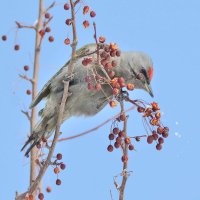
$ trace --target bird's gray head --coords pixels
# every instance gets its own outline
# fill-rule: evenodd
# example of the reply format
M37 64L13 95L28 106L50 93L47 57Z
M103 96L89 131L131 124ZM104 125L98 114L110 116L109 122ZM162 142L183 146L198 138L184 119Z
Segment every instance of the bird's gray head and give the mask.
M153 63L151 59L147 54L140 52L127 52L123 54L124 59L122 58L125 63L124 63L129 70L131 74L133 82L133 83L135 86L135 88L142 89L143 89L146 91L153 97L153 93L150 84L151 81L153 76Z

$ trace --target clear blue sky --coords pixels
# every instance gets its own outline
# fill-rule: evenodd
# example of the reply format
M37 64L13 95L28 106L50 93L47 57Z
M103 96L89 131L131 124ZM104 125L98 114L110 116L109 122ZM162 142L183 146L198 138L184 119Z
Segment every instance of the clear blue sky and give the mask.
M154 145L147 145L145 140L136 144L137 152L130 153L129 170L133 171L132 176L128 179L126 191L126 200L136 199L141 200L161 200L177 199L186 200L200 200L200 194L199 188L200 180L199 142L200 138L199 125L199 105L200 100L199 85L200 64L199 60L200 44L200 0L194 0L171 0L165 1L151 0L109 1L105 0L97 1L86 1L97 13L96 19L98 35L106 35L107 41L117 42L123 51L138 50L146 52L151 56L154 62L154 74L152 85L155 96L154 101L159 102L161 108L164 113L163 122L170 127L170 136L161 152L156 151ZM33 58L33 44L34 34L29 30L19 31L18 40L21 45L21 51L15 53L13 49L15 35L14 28L9 35L9 39L7 43L0 42L0 58L1 62L0 85L1 101L0 105L1 117L1 161L0 170L1 184L0 199L9 200L13 199L16 189L20 192L25 191L29 180L29 160L24 157L20 150L25 140L29 130L28 121L20 112L21 109L26 109L30 103L30 97L25 94L26 89L30 87L29 83L18 78L18 74L23 72L22 66L26 64L32 66ZM60 174L63 184L59 187L55 185L56 177L51 167L43 182L44 188L50 184L53 188L52 194L44 194L48 200L61 199L93 199L97 200L110 199L110 190L112 190L113 198L117 199L118 194L113 185L113 176L119 173L122 167L119 150L112 153L107 153L106 148L109 143L107 137L111 126L107 125L94 133L78 139L58 144L56 152L62 152L68 169ZM64 64L69 57L70 49L63 46L63 41L68 32L64 23L67 15L61 4L51 11L54 16L52 27L55 37L55 41L52 45L46 41L42 49L41 68L39 78L39 89ZM1 1L0 14L0 34L4 34L14 26L14 19L32 25L37 16L37 1L17 1ZM98 124L116 113L118 109L111 110L108 106L102 112L93 118L74 118L68 121L62 126L62 130L65 135L79 133ZM144 130L140 117L133 111L130 115L128 130L131 135L143 134ZM85 18L78 14L79 46L93 41L93 29L84 30L81 25L81 21ZM134 91L132 98L141 98L147 101L153 101L144 91ZM52 2L46 0L46 6ZM27 75L32 75L31 70Z

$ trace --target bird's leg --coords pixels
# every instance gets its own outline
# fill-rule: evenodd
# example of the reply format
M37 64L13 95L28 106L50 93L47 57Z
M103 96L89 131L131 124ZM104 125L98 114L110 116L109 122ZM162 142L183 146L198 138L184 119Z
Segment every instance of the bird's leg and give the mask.
M127 99L129 97L129 93L127 91L123 91L121 88L121 93L116 96L116 100L119 102L120 102Z

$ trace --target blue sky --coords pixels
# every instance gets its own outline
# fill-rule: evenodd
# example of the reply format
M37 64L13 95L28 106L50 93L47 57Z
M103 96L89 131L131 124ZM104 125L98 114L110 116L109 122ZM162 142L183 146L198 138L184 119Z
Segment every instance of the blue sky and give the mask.
M149 199L154 200L183 199L200 200L199 188L200 180L199 142L200 138L198 123L199 123L199 106L200 98L198 81L200 72L199 54L200 50L200 14L199 10L200 1L196 0L185 1L177 0L160 1L156 0L126 1L113 1L102 0L85 2L96 11L97 34L106 36L107 40L117 42L123 51L136 50L147 52L152 58L154 62L154 74L152 85L155 97L154 101L158 102L163 112L163 122L170 127L170 136L161 152L156 151L154 145L147 145L145 139L136 145L137 152L130 152L129 170L134 171L128 180L126 191L126 200L133 199L144 200ZM0 170L1 184L0 199L12 200L17 189L20 193L27 189L29 178L29 160L24 157L20 150L25 140L29 130L28 121L23 114L19 110L28 108L31 100L24 92L31 86L26 82L18 78L18 74L23 72L23 66L27 64L32 66L33 56L34 35L31 30L19 31L17 39L21 46L21 51L13 52L15 37L14 20L29 24L33 24L37 17L37 1L15 1L1 1L0 16L0 34L6 33L11 29L7 43L0 42L0 56L1 64L0 85L1 101L0 105L1 115L1 163ZM51 167L43 181L44 188L50 184L53 189L52 194L45 194L46 199L93 199L97 200L110 199L110 189L115 200L119 196L113 184L113 176L121 172L122 164L120 160L120 150L109 153L105 150L109 142L108 137L110 125L107 125L94 133L78 139L57 144L56 152L61 152L64 156L63 160L67 165L67 169L60 174L63 183L60 187L55 185L56 177ZM70 49L63 45L63 40L70 33L64 23L68 15L62 8L62 2L58 2L58 5L51 12L54 17L51 25L55 38L55 42L51 44L46 39L43 45L39 79L39 90L48 79L66 62L70 54ZM78 133L93 127L118 112L118 109L112 110L107 106L103 111L93 118L72 118L62 126L63 136ZM77 13L79 46L92 42L93 29L84 30L81 25L85 17ZM128 132L132 135L143 134L144 130L140 116L134 111L130 113ZM132 98L141 98L149 102L153 101L149 95L142 91L133 91ZM32 69L26 74L32 76ZM46 5L50 5L51 1L46 1ZM38 106L43 107L43 103Z

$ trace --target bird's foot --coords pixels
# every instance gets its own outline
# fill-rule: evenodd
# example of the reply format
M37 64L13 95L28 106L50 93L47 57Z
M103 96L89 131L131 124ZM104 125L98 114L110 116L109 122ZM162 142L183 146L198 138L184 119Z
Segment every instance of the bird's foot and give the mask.
M129 93L126 91L121 90L121 93L116 96L116 100L119 102L120 102L127 99L129 97Z

